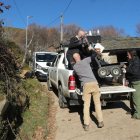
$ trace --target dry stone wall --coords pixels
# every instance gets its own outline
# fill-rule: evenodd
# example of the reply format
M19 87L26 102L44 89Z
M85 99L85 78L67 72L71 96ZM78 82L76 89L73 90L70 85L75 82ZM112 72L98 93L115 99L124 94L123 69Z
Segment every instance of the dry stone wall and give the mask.
M109 56L109 53L102 53L102 57L105 61L106 62L110 63L109 64L113 63L117 63L117 57L118 56L114 55Z

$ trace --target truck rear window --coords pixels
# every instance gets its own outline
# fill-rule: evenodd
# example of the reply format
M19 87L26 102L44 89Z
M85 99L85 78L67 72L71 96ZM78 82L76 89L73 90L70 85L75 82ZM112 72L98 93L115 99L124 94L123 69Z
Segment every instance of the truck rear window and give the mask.
M36 54L36 61L39 62L52 62L55 58L57 54L51 53L53 54L48 53L50 54L46 53L48 54L42 53L38 53L40 54Z

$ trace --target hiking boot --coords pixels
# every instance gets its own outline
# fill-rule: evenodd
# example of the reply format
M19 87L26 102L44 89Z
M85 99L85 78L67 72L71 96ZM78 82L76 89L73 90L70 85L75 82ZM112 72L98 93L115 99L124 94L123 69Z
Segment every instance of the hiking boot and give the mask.
M89 131L89 125L84 125L83 127L85 131Z
M132 117L134 113L131 109L131 111L127 111L126 114L128 115L132 115Z
M126 113L127 115L131 115L131 111L127 111Z
M133 116L131 118L133 119L140 120L140 118L137 118Z
M103 121L98 123L98 128L102 128L104 125Z

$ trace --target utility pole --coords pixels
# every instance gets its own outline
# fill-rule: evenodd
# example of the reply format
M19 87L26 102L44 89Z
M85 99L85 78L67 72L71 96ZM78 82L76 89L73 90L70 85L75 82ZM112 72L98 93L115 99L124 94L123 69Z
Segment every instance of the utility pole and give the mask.
M32 16L27 16L27 20L26 31L26 50L27 48L27 36L28 24L28 18L30 17L34 17Z
M61 15L61 42L63 39L63 12Z

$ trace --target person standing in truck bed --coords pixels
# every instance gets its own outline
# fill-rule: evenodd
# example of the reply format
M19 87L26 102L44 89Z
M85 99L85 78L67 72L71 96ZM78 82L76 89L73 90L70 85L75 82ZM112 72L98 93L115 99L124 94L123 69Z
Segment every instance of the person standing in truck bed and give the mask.
M73 56L73 57L76 62L73 67L73 68L75 72L78 76L82 86L83 86L83 94L82 99L84 102L84 110L83 108L84 116L84 126L85 131L88 131L89 129L90 118L90 114L89 112L90 106L91 96L93 96L93 99L97 116L98 123L98 127L101 128L104 126L103 119L103 115L102 115L100 99L101 94L100 93L100 89L98 85L98 83L94 75L90 66L91 61L93 58L94 56L94 59L96 55L92 55L92 57L88 57L81 60L80 55L77 53L76 52ZM94 54L96 54L95 52Z
M80 54L80 57L83 56L83 52L84 54L82 46L83 42L83 39L85 35L85 32L83 30L79 30L78 35L75 36L70 39L70 42L68 50L66 56L69 64L68 65L69 69L70 69L72 70L75 63L75 61L73 57L73 54L76 53ZM77 77L77 75L75 75L76 83L77 88L74 90L78 93L76 94L80 94L80 91L82 91L81 84Z
M77 33L79 34L75 36L70 39L70 42L66 57L67 57L67 59L69 63L69 69L73 69L74 63L75 65L75 60L73 58L73 54L76 53L80 54L80 56L83 52L82 47L83 41L84 35L85 37L85 32L82 30L81 30Z

